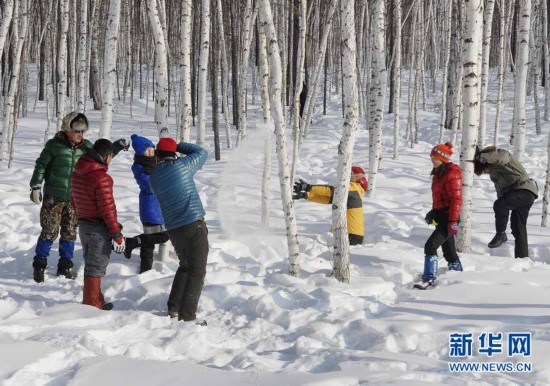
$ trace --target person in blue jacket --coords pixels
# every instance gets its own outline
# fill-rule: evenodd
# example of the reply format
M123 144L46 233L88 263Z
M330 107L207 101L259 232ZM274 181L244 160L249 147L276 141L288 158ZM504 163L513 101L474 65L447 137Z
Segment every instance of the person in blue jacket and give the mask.
M143 234L130 238L126 239L125 257L129 259L132 253L132 250L139 247L141 260L140 269L140 273L148 271L152 269L155 244L161 244L167 242L169 237L164 226L164 222L159 204L149 185L150 174L151 174L156 165L155 151L153 142L147 138L133 134L131 137L132 146L135 152L134 161L132 168L135 179L140 189L139 200L139 207L140 219L143 225Z
M200 146L184 142L176 143L174 139L166 137L160 139L156 148L157 165L150 176L149 182L152 190L159 202L167 231L179 260L179 266L174 277L167 304L169 317L178 317L178 320L192 321L196 320L196 312L204 281L209 248L207 235L208 231L204 220L205 212L194 181L194 174L200 169L207 159L207 151ZM196 324L206 325L206 321L202 320ZM177 157L176 152L183 154L183 157Z

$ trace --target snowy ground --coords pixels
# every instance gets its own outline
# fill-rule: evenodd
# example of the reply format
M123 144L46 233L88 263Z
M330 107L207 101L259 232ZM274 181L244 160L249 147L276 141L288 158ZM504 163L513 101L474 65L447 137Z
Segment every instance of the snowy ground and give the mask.
M496 193L488 177L474 179L473 254L460 254L466 272L448 272L440 258L440 286L425 292L411 289L423 267L423 245L432 230L422 221L431 204L429 149L438 142L438 111L420 113L421 129L420 143L413 148L403 145L399 160L391 160L391 116L386 117L383 168L378 176L376 198L365 198L366 243L351 250L351 285L342 284L331 278L330 206L296 201L303 278L287 276L288 267L284 220L280 211L276 157L271 181L272 215L268 230L259 226L263 141L268 130L257 123L256 105L251 113L250 138L237 149L223 150L219 163L212 156L195 178L207 212L211 250L199 315L208 320L207 328L170 320L166 315L166 300L177 264L172 255L168 262L156 262L153 271L138 276L139 258L135 252L131 261L113 253L103 287L106 298L114 303L114 311L104 312L80 304L84 274L79 242L75 253L76 281L54 277L57 254L55 242L45 283L37 284L32 280L31 263L39 227L39 206L28 201L28 185L35 160L41 150L45 121L42 106L21 121L14 166L0 172L0 385L169 385L193 383L203 385L344 385L374 384L441 385L550 385L550 230L540 227L542 200L535 201L528 224L531 259L513 259L513 238L495 251L486 247L494 232L492 205ZM297 175L313 183L333 183L341 124L340 113L335 107L331 116L316 117L309 138L303 142ZM133 151L123 153L112 163L110 172L115 181L115 198L126 236L139 234L138 191L130 170ZM129 137L134 131L155 139L151 109L146 113L143 101L137 101L130 114L129 106L118 106L112 138ZM525 166L543 189L547 160L545 147L550 126L547 122L541 136L534 135L532 105L528 110L529 142ZM531 364L531 372L450 372L449 363L490 363L511 363L514 370L524 362ZM507 337L514 333L531 333L531 356L507 355ZM462 359L450 354L450 334L473 334L473 354ZM480 352L482 334L502 334L502 352L490 356ZM355 163L368 167L368 134L361 125L355 150ZM99 113L89 110L92 129L87 138L95 141L99 124ZM509 108L503 119L503 145L512 114Z

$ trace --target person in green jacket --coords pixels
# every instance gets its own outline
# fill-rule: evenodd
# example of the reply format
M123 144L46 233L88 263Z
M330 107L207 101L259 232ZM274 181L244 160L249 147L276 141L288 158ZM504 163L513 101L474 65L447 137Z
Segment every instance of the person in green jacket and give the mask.
M47 266L47 260L54 240L60 235L59 248L59 259L57 267L57 276L73 277L70 270L73 266L74 244L76 237L77 220L74 208L71 204L70 179L79 158L84 154L86 149L92 149L92 143L84 138L84 132L88 130L88 119L83 113L71 112L63 118L61 130L51 139L47 142L36 162L30 184L31 189L30 200L36 204L42 203L40 214L41 231L36 245L33 263L33 278L38 283L44 281L44 272Z
M497 198L493 206L495 217L496 236L488 243L488 248L497 248L507 241L506 228L510 217L511 232L515 239L515 258L521 258L528 257L528 240L526 224L530 209L534 202L538 197L538 188L536 182L529 177L525 169L513 154L503 149L498 149L494 146L490 146L481 150L477 147L474 162L474 171L476 175L488 174L495 186Z

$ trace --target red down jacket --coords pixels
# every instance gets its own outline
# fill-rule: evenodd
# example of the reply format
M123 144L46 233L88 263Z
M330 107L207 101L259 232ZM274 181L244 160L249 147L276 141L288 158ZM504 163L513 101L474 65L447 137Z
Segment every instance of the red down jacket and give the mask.
M452 163L443 164L436 169L434 169L432 180L432 188L433 209L449 208L449 222L456 222L459 217L462 204L462 180L461 169L459 166Z
M107 174L108 166L89 155L84 155L77 163L71 178L71 184L72 200L74 204L78 218L92 222L103 222L112 236L121 232L120 226L117 220L117 213L113 193L113 179Z

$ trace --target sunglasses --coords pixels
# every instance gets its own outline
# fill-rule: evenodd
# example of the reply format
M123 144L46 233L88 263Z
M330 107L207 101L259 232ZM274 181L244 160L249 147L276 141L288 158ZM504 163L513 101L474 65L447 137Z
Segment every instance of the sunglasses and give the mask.
M84 132L84 130L73 130L73 133L78 134L83 134Z

